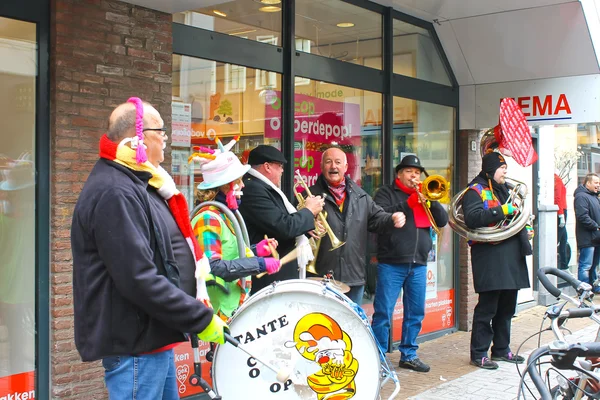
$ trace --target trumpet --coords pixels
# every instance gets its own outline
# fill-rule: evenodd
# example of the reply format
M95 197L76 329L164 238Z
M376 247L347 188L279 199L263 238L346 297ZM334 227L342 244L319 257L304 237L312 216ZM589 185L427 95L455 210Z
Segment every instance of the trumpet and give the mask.
M315 240L312 236L309 240L313 253L314 258L307 267L307 271L317 275L315 267L321 241L324 236L328 235L330 239L332 247L331 247L330 251L337 249L345 244L345 242L340 241L336 236L327 221L327 214L325 211L321 211L317 216L324 228L324 232L318 232L319 239ZM313 196L308 186L301 177L299 170L296 170L297 180L293 187L293 191L298 203L298 209L304 208L305 198L298 192L297 188L302 187L308 196Z
M418 181L412 181L414 185L415 189L420 190L420 192L426 200L433 201L438 201L447 196L449 192L450 184L442 175L429 175L422 183ZM438 236L442 233L441 232L435 221L433 216L427 204L422 203L430 224ZM421 184L420 189L419 188L419 184Z

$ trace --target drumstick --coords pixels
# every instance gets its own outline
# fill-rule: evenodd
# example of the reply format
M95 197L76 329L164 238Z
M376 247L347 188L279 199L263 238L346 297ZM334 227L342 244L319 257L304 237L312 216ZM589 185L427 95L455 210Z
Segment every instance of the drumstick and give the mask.
M295 247L294 249L284 256L280 261L280 267L296 259L297 257L297 250ZM263 272L261 273L256 275L257 278L262 278L265 274L266 276L267 272Z
M266 241L267 239L267 244L271 252L271 254L275 259L279 259L279 254L269 241L268 237L265 233L264 238Z
M286 382L290 376L291 372L285 368L283 368L278 370L274 367L267 363L268 362L263 361L251 353L241 345L241 343L228 333L224 333L225 340L237 348L241 350L254 359L265 366L276 374L276 379L280 382Z

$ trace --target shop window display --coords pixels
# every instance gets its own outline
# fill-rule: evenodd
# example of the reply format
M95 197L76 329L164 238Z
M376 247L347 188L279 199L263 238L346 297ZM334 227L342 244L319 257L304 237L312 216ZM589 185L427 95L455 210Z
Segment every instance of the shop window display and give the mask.
M34 397L35 363L35 224L35 184L34 153L37 58L36 25L0 17L0 116L3 122L3 128L0 134L2 145L0 149L0 252L2 259L0 266L0 398L8 398L29 396Z

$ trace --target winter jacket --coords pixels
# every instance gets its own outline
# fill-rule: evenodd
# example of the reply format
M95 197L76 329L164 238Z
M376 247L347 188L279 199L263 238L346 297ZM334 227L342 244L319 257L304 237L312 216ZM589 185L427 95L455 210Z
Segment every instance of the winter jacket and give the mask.
M324 210L328 213L327 220L333 231L339 240L346 242L343 246L330 252L332 246L328 235L322 239L315 268L320 276L332 271L334 278L351 286L360 286L366 283L366 269L368 232L390 232L393 228L392 214L386 212L374 202L370 196L348 177L346 177L346 198L341 212L328 188L325 180L321 174L317 180L316 184L310 187L311 193L316 196L326 194Z
M263 240L266 235L279 241L277 251L282 258L296 247L296 237L315 229L315 218L310 210L304 209L292 214L288 212L280 195L271 187L264 182L247 173L243 179L244 187L240 211L244 218L248 231L250 243L255 244ZM297 279L299 275L297 262L295 260L281 267L279 272L259 278L252 276L252 294L274 282L289 279Z
M377 255L379 263L396 264L405 264L410 263L426 265L429 252L432 248L431 228L416 228L413 212L407 202L409 195L401 190L394 184L382 186L375 194L374 201L388 213L403 212L406 216L406 224L400 229L395 229L389 234L379 234L378 239L378 250ZM448 221L447 213L438 202L431 202L430 210L438 227L444 227Z
M600 201L596 193L589 190L584 185L579 185L574 193L574 207L576 219L576 239L578 248L582 248L600 246Z
M493 243L476 242L470 247L473 278L475 292L479 293L488 291L501 290L516 290L529 287L529 276L524 252L531 253L531 247L526 238L526 233L525 227L522 231L501 242ZM490 226L492 224L502 221L505 217L500 206L484 209L483 201L477 190L469 189L462 199L462 207L466 226L471 229ZM506 185L500 185L493 181L493 190L501 205L505 203L509 195L509 191ZM488 181L482 177L482 172L468 185L479 184L486 190L489 186Z
M109 356L138 354L155 350L168 345L186 340L184 333L202 332L212 320L213 311L195 299L194 272L193 256L189 265L177 265L173 245L173 228L180 234L174 221L165 220L172 217L165 202L148 183L151 176L148 172L136 172L114 162L102 159L96 163L85 184L74 210L71 232L71 242L73 257L73 283L75 343L83 361L93 361ZM185 282L186 293L174 284L178 281ZM164 261L159 246L161 246L166 256ZM185 241L182 234L177 243ZM170 265L170 274L164 265Z

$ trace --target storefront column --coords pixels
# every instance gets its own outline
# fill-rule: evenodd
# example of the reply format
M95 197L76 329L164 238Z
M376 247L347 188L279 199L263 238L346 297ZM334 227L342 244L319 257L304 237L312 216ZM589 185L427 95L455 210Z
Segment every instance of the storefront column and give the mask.
M539 259L539 267L557 267L557 213L558 207L554 203L554 172L555 168L554 151L554 126L550 125L540 127L539 132L539 151L538 155L539 181L538 207L539 217L538 226L539 232L537 232L539 248L537 252ZM556 298L549 294L541 284L539 287L538 300L539 304L547 305L556 303ZM550 282L557 285L557 277L549 275ZM529 188L530 195L534 188Z

